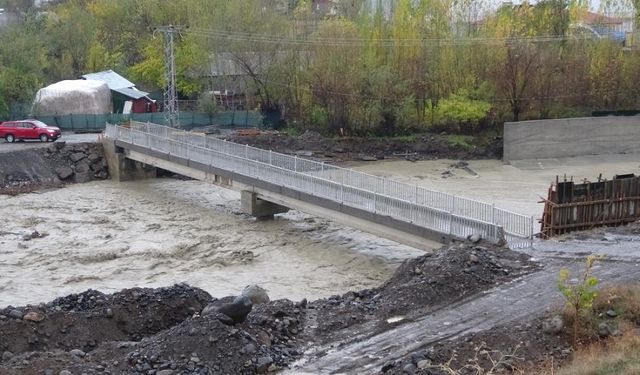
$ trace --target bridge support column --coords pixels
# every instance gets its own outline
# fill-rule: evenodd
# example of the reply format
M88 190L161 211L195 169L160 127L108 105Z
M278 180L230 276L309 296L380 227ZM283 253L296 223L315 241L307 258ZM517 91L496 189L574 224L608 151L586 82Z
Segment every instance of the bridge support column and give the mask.
M275 214L288 212L289 208L258 198L256 193L244 190L241 193L241 205L243 212L263 220L273 219Z
M124 152L115 145L114 141L106 138L102 141L104 153L108 165L111 178L118 181L128 181L140 179L153 178L157 177L157 172L155 167L126 158Z

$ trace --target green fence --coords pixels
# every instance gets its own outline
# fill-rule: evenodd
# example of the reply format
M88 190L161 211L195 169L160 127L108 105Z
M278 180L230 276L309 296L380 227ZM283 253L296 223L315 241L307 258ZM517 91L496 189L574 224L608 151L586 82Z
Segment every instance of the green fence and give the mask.
M118 114L91 115L89 114L78 114L54 116L35 116L34 118L39 120L49 125L56 126L64 130L82 132L100 131L104 129L106 123L122 123L131 120L142 122L152 122L158 124L165 124L165 117L163 112L156 112L154 113L137 113L128 115ZM193 112L179 112L179 122L181 127L187 129L206 126L235 127L239 128L246 127L263 127L263 117L259 112L251 111L231 111L229 112L221 112L211 115L205 113Z

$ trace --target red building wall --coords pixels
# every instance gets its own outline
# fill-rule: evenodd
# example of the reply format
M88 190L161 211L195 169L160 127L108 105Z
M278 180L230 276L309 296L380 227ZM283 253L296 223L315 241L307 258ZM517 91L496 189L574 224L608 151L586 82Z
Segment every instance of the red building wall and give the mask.
M156 112L158 111L158 107L156 102L150 101L149 99L145 98L139 98L141 99L133 100L132 107L132 112L135 113L141 113Z

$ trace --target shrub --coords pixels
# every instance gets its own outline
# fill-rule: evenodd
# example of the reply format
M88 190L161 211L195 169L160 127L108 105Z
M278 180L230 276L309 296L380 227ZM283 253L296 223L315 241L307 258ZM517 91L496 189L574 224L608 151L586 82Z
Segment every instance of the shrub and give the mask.
M596 288L599 282L598 278L592 275L593 266L598 257L592 255L587 257L585 264L585 268L580 278L576 281L571 280L570 271L565 268L561 269L558 279L558 287L566 301L567 307L572 315L574 345L578 343L580 327L584 327L587 322L591 321L593 302L597 295Z
M490 103L480 100L471 99L463 94L453 94L448 98L441 101L436 109L434 116L434 124L438 128L446 127L450 131L456 133L462 133L469 134L478 131L482 122L486 119L492 107Z

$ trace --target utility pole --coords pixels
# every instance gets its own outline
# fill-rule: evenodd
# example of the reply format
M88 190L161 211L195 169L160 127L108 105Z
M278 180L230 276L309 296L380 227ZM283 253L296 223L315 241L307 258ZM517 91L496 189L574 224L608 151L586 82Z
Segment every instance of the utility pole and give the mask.
M180 32L180 28L172 25L162 26L155 29L154 33L159 32L163 33L164 39L165 79L167 83L164 93L164 106L165 120L166 124L172 127L179 127L179 114L177 93L176 86L176 73L174 47L174 38L175 34Z

